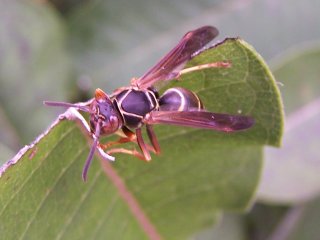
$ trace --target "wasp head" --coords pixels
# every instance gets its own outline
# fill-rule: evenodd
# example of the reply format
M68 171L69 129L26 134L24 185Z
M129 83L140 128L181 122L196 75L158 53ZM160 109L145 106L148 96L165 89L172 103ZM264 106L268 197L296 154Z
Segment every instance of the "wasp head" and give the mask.
M95 94L95 100L91 103L90 110L90 124L92 133L95 133L98 125L100 130L100 135L104 135L111 134L117 131L122 125L122 121L121 116L119 112L106 93L104 92L100 89L96 89Z

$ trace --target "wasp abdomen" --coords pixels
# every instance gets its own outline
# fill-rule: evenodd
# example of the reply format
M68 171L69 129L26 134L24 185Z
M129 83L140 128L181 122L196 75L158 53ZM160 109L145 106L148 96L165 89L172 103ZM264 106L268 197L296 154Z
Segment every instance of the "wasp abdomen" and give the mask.
M183 111L198 110L203 109L203 106L201 101L199 97L194 93L193 92L183 88L175 87L177 88L171 88L165 91L164 94L160 97L159 102L159 107L161 111Z

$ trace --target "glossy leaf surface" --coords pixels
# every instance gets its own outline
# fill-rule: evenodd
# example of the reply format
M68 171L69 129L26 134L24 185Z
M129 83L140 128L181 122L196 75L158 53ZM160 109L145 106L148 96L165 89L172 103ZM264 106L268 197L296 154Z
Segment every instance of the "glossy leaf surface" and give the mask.
M260 56L244 41L237 39L228 39L219 45L204 52L193 59L188 66L215 61L228 60L232 62L232 67L227 69L211 69L185 75L176 84L195 90L201 97L204 103L210 111L247 114L255 118L256 124L251 130L228 134L211 131L168 126L159 126L155 129L163 152L160 156L153 156L153 161L146 163L124 155L116 155L117 159L115 163L101 168L96 159L90 171L87 184L81 181L81 169L89 150L84 135L73 121L59 120L40 141L15 164L5 169L0 181L0 212L1 220L0 229L6 238L26 238L33 237L42 238L75 239L79 237L93 239L103 239L107 236L113 239L147 239L158 234L167 239L183 239L206 226L210 226L221 211L244 211L252 202L261 171L262 159L262 148L263 144L279 145L282 129L282 115L280 98L274 79ZM12 216L19 211L19 225L12 231L13 222L4 220L18 221ZM132 210L132 199L138 203L138 211ZM141 214L147 219L147 223L140 220ZM127 193L132 198L124 198ZM155 231L148 232L151 226ZM118 185L119 178L123 184Z

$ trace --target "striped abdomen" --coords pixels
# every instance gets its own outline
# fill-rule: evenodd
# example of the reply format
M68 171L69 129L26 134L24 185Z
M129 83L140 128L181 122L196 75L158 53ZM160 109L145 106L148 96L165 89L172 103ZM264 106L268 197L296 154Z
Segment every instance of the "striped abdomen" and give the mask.
M175 88L171 88L165 91L163 95L160 97L159 102L159 109L162 111L188 111L192 110L194 111L198 110L203 109L203 105L199 97L194 93L193 92L183 88L177 87Z

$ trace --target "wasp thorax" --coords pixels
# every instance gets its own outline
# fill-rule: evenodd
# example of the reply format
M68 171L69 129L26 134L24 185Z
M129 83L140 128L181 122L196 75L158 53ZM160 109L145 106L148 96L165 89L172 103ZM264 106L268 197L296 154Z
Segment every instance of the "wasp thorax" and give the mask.
M99 89L100 90L96 90L96 98L92 103L91 106L90 122L91 130L94 134L98 125L96 124L100 124L100 134L111 134L117 131L122 126L122 122L120 114L115 107L108 96L107 95L103 95L99 92L98 96L97 91L99 91L103 91Z

